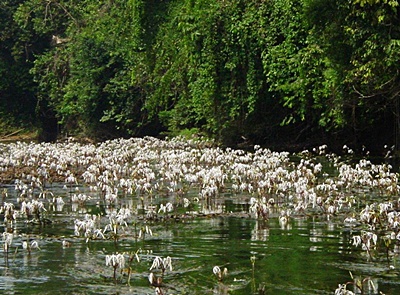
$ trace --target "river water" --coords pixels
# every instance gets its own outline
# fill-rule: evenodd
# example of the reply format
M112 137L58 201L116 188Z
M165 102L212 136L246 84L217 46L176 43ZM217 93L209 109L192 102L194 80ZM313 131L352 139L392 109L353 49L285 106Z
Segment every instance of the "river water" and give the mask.
M362 250L351 246L352 229L321 217L302 216L294 217L283 227L274 216L268 221L252 219L245 215L244 207L228 202L221 207L237 210L216 216L212 214L199 217L180 219L168 218L161 222L147 222L154 235L138 240L132 232L125 232L116 244L107 240L85 240L74 235L73 220L87 213L98 214L105 210L97 205L77 207L66 204L61 208L48 208L47 216L53 221L49 225L22 224L18 226L11 251L0 266L1 275L0 288L3 294L154 294L154 287L150 286L148 278L153 259L157 256L172 258L173 269L164 273L163 294L333 294L338 284L351 281L350 273L363 277L373 277L381 292L388 294L400 294L400 280L397 271L390 271L382 260L371 263ZM121 275L117 282L112 279L113 269L105 264L105 256L112 253L137 252L141 262L133 261L133 271L128 285L127 276ZM35 238L41 249L33 249L30 254L21 247L22 241ZM217 265L228 270L228 274L223 281L218 281L211 270ZM69 243L68 248L61 243L65 240Z
M42 163L38 159L53 149L48 146L17 146L22 156L9 165L12 154L7 155L8 147L2 147L2 159L7 178L18 163L26 162L21 170L26 183L31 182L29 197L11 181L1 183L3 197L0 218L6 218L7 203L12 204L18 213L12 222L8 221L0 225L3 234L0 252L0 294L241 294L291 294L295 295L334 294L339 285L348 283L347 289L358 292L351 284L358 280L364 281L363 294L400 294L400 276L398 259L400 238L392 237L386 250L384 243L386 234L399 229L383 225L383 221L370 231L379 235L379 241L370 252L354 244L353 238L371 225L361 223L347 224L342 221L347 217L360 217L365 202L396 201L398 193L386 193L385 189L396 189L396 178L382 169L363 180L362 175L377 167L362 162L357 173L346 165L340 166L342 178L337 180L339 173L332 161L325 162L325 171L333 180L324 174L319 181L311 175L317 165L296 163L291 165L284 155L279 155L273 163L267 159L276 157L266 152L266 160L254 165L244 152L213 151L208 154L218 165L214 167L201 153L207 148L193 149L163 155L160 151L164 143L155 145L152 140L150 150L140 151L147 143L140 142L129 149L120 143L112 143L98 152L94 146L86 147L71 145L57 147L62 155L51 156L57 163ZM276 203L271 205L268 219L250 213L251 199L256 194L233 189L235 182L244 185L243 179L261 181L263 174L280 193L272 196ZM317 183L330 190L316 193L323 199L319 208L295 211L295 207L305 200L295 197L289 202L290 194L302 195L313 191ZM31 174L39 177L45 167L60 169L59 175L65 175L65 182L49 182L41 187L35 186L32 176L26 176L33 167L39 167ZM99 166L95 181L83 185L83 180L69 182L70 169L75 168L82 176L84 171L95 171L92 162ZM27 217L20 199L25 196L27 203L37 201L43 204L40 214L40 222L34 218L33 210ZM229 182L215 195L207 184L221 185L221 179L213 179L219 172L230 173L231 166L240 171L229 175ZM102 157L118 154L129 151L124 159L129 165L113 163L108 167ZM130 174L140 190L128 192L128 185L118 179ZM158 188L155 193L145 187L144 179L152 185L168 185L168 188ZM110 185L103 193L92 189L96 182ZM124 263L109 265L111 255L124 257ZM280 218L281 210L293 209L286 223ZM73 196L78 194L90 196L87 200L73 201ZM145 179L154 173L172 180ZM301 190L286 184L280 179L293 180ZM363 182L375 178L383 182L369 186ZM122 208L130 214L115 222ZM397 211L390 206L378 219ZM83 156L78 160L70 161L69 152ZM330 207L340 203L341 209L327 214ZM216 265L222 272L226 268L227 272L220 277L214 273ZM173 204L173 210L161 210L169 201ZM195 182L185 176L194 171L192 177L200 175ZM197 183L182 195L187 183ZM163 281L148 281L151 273ZM92 224L86 233L82 226L84 222ZM65 201L64 205L55 201L59 196ZM164 261L165 270L155 261ZM197 166L188 165L193 157ZM115 200L110 200L116 187ZM30 148L33 154L23 155ZM355 175L361 178L349 181ZM177 175L179 184L173 182ZM7 247L7 239L13 237ZM278 165L290 167L285 170ZM123 151L114 151L122 146ZM140 157L132 158L136 152ZM66 153L66 159L59 160ZM222 165L224 156L227 163Z

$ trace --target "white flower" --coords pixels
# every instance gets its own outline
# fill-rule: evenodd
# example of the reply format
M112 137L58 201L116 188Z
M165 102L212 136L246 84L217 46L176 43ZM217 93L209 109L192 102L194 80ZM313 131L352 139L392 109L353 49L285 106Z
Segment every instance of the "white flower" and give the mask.
M150 273L148 277L148 279L151 285L152 284L154 283L156 279L155 280L155 275L152 273Z
M158 256L156 256L151 267L150 266L150 270L155 269L161 269L163 273L166 269L170 269L168 270L172 271L172 260L169 256L165 258L162 258Z
M222 272L221 271L221 270L219 266L214 266L213 268L213 272L216 276L217 275Z
M354 236L352 237L353 241L353 245L357 247L357 246L361 244L362 240L361 241L361 236Z
M151 228L146 225L145 228L145 232L151 236L153 235L152 230L150 229Z
M93 231L93 236L94 238L98 238L105 239L105 237L102 231L103 230L97 229Z
M190 201L186 198L183 199L184 205L185 209L186 208L190 205Z
M347 217L346 219L345 217L344 223L356 223L357 221L358 220L352 217Z
M37 241L36 240L32 240L30 244L26 241L23 241L22 244L23 249L28 250L30 253L30 250L35 249L40 249Z
M224 268L222 272L219 266L214 266L213 268L213 272L215 276L219 279L218 280L222 281L225 276L226 276L228 272L227 268Z
M123 254L120 254L116 253L118 254L106 255L106 266L111 266L115 268L117 268L117 267L121 269L124 268L125 264L125 258Z
M353 292L346 289L346 285L344 284L339 284L337 289L335 291L335 295L354 295L354 293Z
M56 199L56 203L60 205L65 204L65 203L62 198L61 196Z
M34 239L31 243L31 249L37 249L35 248L40 249L37 241L35 240Z
M163 265L165 269L169 269L170 271L174 270L172 268L172 260L169 256L163 259Z
M328 210L327 210L329 214L334 214L336 210L336 207L332 205L331 204L328 208Z
M12 221L16 219L16 213L14 210L14 205L11 203L4 202L4 206L2 207L1 208L2 214L4 211L4 222Z
M71 245L71 243L69 241L65 240L62 241L62 247L64 248L72 246Z
M162 263L162 258L158 256L157 255L153 261L152 266L151 265L150 270L155 269L159 269Z
M13 233L11 233L3 232L3 239L4 243L3 248L4 246L4 251L7 252L12 243L13 239Z

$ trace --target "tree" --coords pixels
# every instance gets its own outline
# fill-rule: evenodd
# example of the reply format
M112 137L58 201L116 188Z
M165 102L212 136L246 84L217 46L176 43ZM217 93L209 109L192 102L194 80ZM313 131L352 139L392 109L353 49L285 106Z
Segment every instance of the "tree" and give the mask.
M374 124L387 129L386 117L389 116L398 120L399 70L398 66L399 56L399 22L398 1L366 1L360 0L350 1L336 1L312 0L307 2L306 10L309 23L312 27L311 34L314 40L314 44L320 44L324 60L328 61L329 71L336 73L330 77L330 84L343 93L335 101L336 109L340 110L340 117L334 116L334 120L340 119L341 125L350 126L355 138L362 136L362 132Z
M5 0L0 3L0 94L1 98L0 103L1 122L9 125L24 126L35 125L35 109L37 100L34 94L35 90L35 85L29 72L34 59L34 53L40 51L44 48L41 43L42 39L36 35L32 36L32 42L28 42L25 33L14 20L14 15L23 1L9 1Z
M207 134L223 141L243 135L246 129L246 121L253 112L256 104L262 95L261 91L265 83L261 61L261 51L258 45L258 18L257 11L259 4L255 2L239 1L233 1L229 4L223 1L214 1L205 0L196 2L190 1L177 1L171 3L170 14L165 23L161 26L154 49L155 55L155 66L153 74L153 95L148 98L146 106L155 113L159 114L162 121L173 133L183 129L203 130Z

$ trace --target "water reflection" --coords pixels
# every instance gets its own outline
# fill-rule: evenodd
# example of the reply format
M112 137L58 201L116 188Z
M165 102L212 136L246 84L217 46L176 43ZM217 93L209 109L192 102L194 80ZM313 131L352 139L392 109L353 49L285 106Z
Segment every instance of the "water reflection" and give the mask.
M254 228L252 231L251 238L252 241L268 241L269 237L269 231L270 233L268 222L265 220L256 220Z
M138 285L145 295L152 293L145 276L154 255L166 256L171 254L176 270L164 279L167 283L176 285L179 295L189 286L194 289L191 294L206 294L207 289L214 294L248 294L256 292L254 286L265 285L266 294L313 294L327 290L334 290L337 286L337 281L346 281L349 274L335 263L346 264L346 258L338 252L338 241L346 239L337 228L326 223L319 223L312 220L294 218L290 223L291 227L282 227L277 218L267 221L244 218L220 217L187 221L186 223L170 223L165 226L155 226L154 232L158 234L139 244L126 237L117 250L121 252L132 251L141 248L141 262L135 265L137 275L132 277L132 284ZM105 255L116 252L115 247L104 241L93 241L86 243L81 240L72 241L71 247L62 247L62 239L46 240L39 251L29 254L25 252L18 252L8 271L2 273L8 277L2 281L1 290L23 291L29 284L20 280L33 275L43 282L35 287L37 292L43 291L58 290L49 281L62 277L66 285L74 285L75 292L90 294L107 294L112 286L108 280L98 280L103 276L107 278L112 277L112 271L105 268ZM224 265L229 269L228 278L222 283L218 283L212 276L211 270L214 265ZM255 271L253 280L251 261L251 256L255 257ZM51 232L51 228L41 228L42 236ZM130 289L124 285L120 294L128 294ZM95 292L87 289L96 282ZM287 287L287 281L290 277L291 286ZM332 247L336 247L336 251L331 251ZM311 257L309 251L315 251Z
M39 260L39 255L36 253L32 254L25 252L24 251L22 260L24 268L25 267L36 267L40 264L38 264Z
M354 265L354 255L348 250L348 241L353 234L347 229L341 229L331 222L304 217L293 217L283 227L279 217L274 217L267 221L251 219L246 216L230 218L228 214L216 217L211 214L198 219L166 220L162 223L149 223L155 234L138 241L131 232L127 231L117 247L108 241L99 240L86 242L72 236L73 228L65 228L65 223L80 215L72 209L72 205L67 204L63 206L64 214L54 214L53 218L60 220L48 226L24 226L9 230L14 231L15 239L12 248L21 247L21 233L38 234L44 238L40 242L41 251L28 252L18 251L14 258L9 258L8 269L2 259L2 270L4 279L0 284L0 290L5 291L24 292L36 277L39 283L34 287L34 292L58 292L71 289L76 293L93 294L112 294L114 287L111 279L113 270L105 267L105 256L117 252L121 253L139 250L140 262L134 264L134 274L131 279L131 285L137 287L138 292L132 290L126 283L126 277L122 276L124 282L119 286L121 294L154 294L147 280L148 270L155 256L171 256L175 269L163 279L167 284L175 287L173 292L179 294L255 294L259 286L265 286L265 294L315 294L335 290L338 282L345 282L349 280L348 268L364 277L383 271L379 269L368 270L365 265ZM229 271L224 282L218 282L212 274L212 268L216 265L227 267ZM89 211L104 214L111 214L115 209L93 205L87 207ZM400 290L394 283L398 279L392 279L390 286L378 283L383 292L390 287L393 295ZM214 207L208 208L211 212L217 210L225 210L229 206L216 203ZM140 204L126 201L125 207L140 209ZM253 276L251 259L254 255L255 259ZM65 247L62 242L66 238L70 245ZM67 215L68 210L77 215ZM5 256L4 250L0 255Z
M217 283L213 290L213 294L220 295L225 295L230 294L231 288L228 286L224 284L219 282L220 283Z
M379 294L379 286L378 279L376 278L366 277L364 278L358 276L354 278L353 283L353 292L356 294L371 295L375 295Z

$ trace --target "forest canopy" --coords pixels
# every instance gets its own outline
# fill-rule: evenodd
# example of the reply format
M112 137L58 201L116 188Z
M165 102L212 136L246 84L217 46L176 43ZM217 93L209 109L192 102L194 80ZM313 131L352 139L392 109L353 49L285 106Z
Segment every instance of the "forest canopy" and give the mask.
M78 134L99 140L122 136L197 134L204 135L226 145L245 143L269 145L309 143L350 142L359 145L399 145L400 43L399 1L392 0L147 0L74 1L70 0L2 0L0 4L0 103L1 125L32 126L41 130L44 140L51 140L53 134Z

